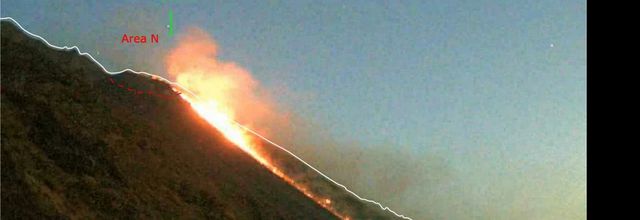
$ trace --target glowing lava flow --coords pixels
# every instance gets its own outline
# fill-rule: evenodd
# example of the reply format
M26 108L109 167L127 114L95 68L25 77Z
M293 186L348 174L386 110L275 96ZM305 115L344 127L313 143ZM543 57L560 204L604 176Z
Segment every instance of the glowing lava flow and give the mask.
M199 101L184 94L180 94L181 97L189 103L195 111L211 125L219 130L226 138L252 157L269 170L276 175L281 178L286 182L291 185L336 216L342 219L350 219L350 218L340 213L331 206L331 200L327 198L322 198L313 194L308 188L303 185L297 183L281 171L275 166L264 156L259 153L258 150L259 145L254 140L250 134L245 131L245 128L233 120L233 115L230 110L212 100L204 101Z
M268 161L259 154L256 149L252 139L244 130L242 127L238 126L232 118L232 113L216 102L211 100L203 102L198 102L184 94L179 95L188 102L189 102L194 110L210 124L219 130L226 138L256 159L259 162L264 165L269 165Z
M344 219L348 219L337 212L329 199L312 192L309 187L299 183L290 178L285 171L275 166L274 160L262 151L262 141L253 135L253 131L237 122L256 124L272 124L280 118L274 104L261 89L260 84L248 71L238 64L218 59L218 46L213 39L206 31L196 28L192 28L179 37L177 46L168 53L165 58L167 73L176 80L174 86L184 87L184 93L179 95L189 103L196 112L211 125L219 130L227 139L256 160L263 166L292 186L335 215Z
M302 192L318 204L325 208L338 217L348 220L352 218L340 213L333 206L333 202L328 199L323 199L318 196L314 196L305 186L298 184L270 163L255 150L251 136L246 131L261 137L266 141L288 152L288 151L258 134L235 122L233 118L219 106L217 107L207 107L208 105L217 106L215 101L207 105L197 101L197 99L181 94L181 97L192 105L193 109L204 118L213 126L220 130L227 138L243 150L248 153L261 164L266 167L272 172L297 189ZM129 68L118 71L110 71L99 62L90 54L82 51L76 46L57 46L50 43L42 37L28 31L15 20L10 17L2 17L0 20L5 21L9 21L16 25L22 31L32 37L43 42L50 47L60 51L77 51L80 55L89 59L101 68L102 71L111 75L121 74L128 71L137 74L147 76L155 80L159 80L173 86L174 91L178 93L185 92L197 97L194 93L184 87L180 84L189 85L188 83L181 82L178 84L162 77L145 72L137 71ZM192 66L193 63L188 61L199 61L198 56L194 56L193 52L207 52L205 57L215 57L216 45L210 46L199 44L182 54L178 53L173 59L177 64L186 63L191 64L181 67ZM354 196L359 200L375 204L383 210L387 210L398 217L411 220L411 218L399 214L376 201L360 197L342 185L328 177L302 160L299 160L335 184L343 188ZM229 65L212 65L215 67L221 67L225 70ZM194 39L189 39L184 42L189 42ZM299 158L289 152L293 157ZM200 51L203 47L205 51ZM234 69L232 64L230 69ZM211 87L211 85L206 85L206 87ZM257 108L247 108L252 110ZM178 73L183 71L175 71Z

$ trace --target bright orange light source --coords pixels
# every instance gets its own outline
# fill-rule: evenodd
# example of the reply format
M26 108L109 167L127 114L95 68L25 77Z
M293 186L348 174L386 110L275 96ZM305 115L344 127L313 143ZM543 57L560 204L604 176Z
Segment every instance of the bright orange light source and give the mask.
M196 112L211 125L216 128L231 142L250 155L262 165L289 184L293 186L321 206L340 218L347 218L337 212L331 205L331 200L323 199L315 195L305 186L296 182L273 164L267 156L260 153L261 142L247 132L243 126L237 123L238 120L251 124L277 119L272 103L262 98L259 94L257 81L244 69L234 63L224 62L217 59L217 46L211 38L203 31L196 29L191 29L186 36L181 37L177 48L173 49L166 57L166 62L168 73L175 78L176 83L190 91L179 95L189 103Z

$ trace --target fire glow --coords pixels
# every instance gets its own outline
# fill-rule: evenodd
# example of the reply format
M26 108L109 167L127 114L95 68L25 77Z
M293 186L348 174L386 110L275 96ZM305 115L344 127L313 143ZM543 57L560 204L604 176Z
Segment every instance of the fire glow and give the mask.
M221 61L217 57L217 45L205 32L198 29L190 29L186 35L180 37L178 45L166 57L167 72L175 79L176 83L189 90L189 93L179 94L182 98L188 102L197 113L211 125L217 129L232 143L251 156L263 166L314 201L341 219L350 219L333 208L331 199L313 194L307 186L298 183L271 162L270 158L265 154L261 153L262 142L246 130L248 129L264 131L251 125L256 126L273 121L281 121L282 117L275 109L273 102L269 101L268 97L261 96L260 88L249 72L234 63ZM238 123L242 122L245 126Z
M289 184L293 186L297 189L333 214L343 219L350 219L339 213L331 207L331 200L327 198L321 198L312 194L305 186L297 183L281 171L275 166L263 155L259 153L258 149L260 146L249 133L246 132L244 127L238 124L213 101L205 102L200 102L193 99L186 95L181 94L182 98L191 104L192 108L210 124L216 128L231 142L250 155L262 165Z

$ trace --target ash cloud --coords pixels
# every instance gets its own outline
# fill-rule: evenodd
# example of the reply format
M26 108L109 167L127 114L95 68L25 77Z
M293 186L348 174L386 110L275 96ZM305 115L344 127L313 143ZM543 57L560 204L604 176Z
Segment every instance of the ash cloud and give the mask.
M393 144L383 144L365 147L358 143L348 143L340 142L331 137L327 129L300 115L293 115L289 110L294 106L283 106L277 103L271 88L266 88L257 81L248 70L233 62L219 59L218 54L220 49L214 39L204 31L196 27L192 27L178 36L176 46L165 57L166 71L172 79L192 91L201 99L214 101L225 107L235 120L265 136L291 151L332 178L364 198L375 200L401 214L409 216L427 216L421 206L427 205L413 199L406 199L423 188L432 188L450 180L453 174L446 161L436 155L426 153L418 155L403 151ZM273 163L298 182L307 185L310 191L318 195L327 196L334 200L332 204L336 209L351 216L357 216L366 218L391 217L390 213L381 211L377 206L367 203L365 207L354 197L284 153L274 148L268 148L266 142L261 152L269 156ZM284 87L278 87L278 94L297 94Z

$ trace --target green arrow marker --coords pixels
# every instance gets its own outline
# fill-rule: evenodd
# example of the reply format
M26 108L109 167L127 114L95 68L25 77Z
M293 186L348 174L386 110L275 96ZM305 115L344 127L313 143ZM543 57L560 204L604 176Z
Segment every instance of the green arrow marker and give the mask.
M168 28L169 28L168 32L168 36L171 37L173 36L174 32L173 14L173 13L171 9L169 9L168 13L169 19L169 23Z

